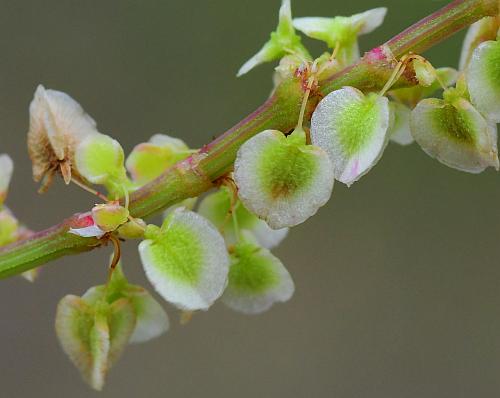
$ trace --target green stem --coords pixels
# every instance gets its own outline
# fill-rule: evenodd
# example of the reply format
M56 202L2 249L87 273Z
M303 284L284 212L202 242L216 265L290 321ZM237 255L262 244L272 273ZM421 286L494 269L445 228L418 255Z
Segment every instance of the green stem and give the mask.
M456 0L441 9L411 26L382 45L370 51L357 63L321 82L321 93L325 95L346 85L350 85L362 90L377 91L381 82L386 82L392 71L398 59L410 52L420 54L443 41L457 32L484 17L498 15L500 6L499 0ZM399 85L416 84L412 70L408 69L406 73L401 77ZM366 78L371 75L371 79Z
M391 49L393 53L397 58L411 52L416 53L421 53L485 16L499 15L499 0L455 0L435 13L421 20L390 40L386 43Z
M78 226L78 215L76 215L53 227L37 233L12 245L7 246L0 251L0 277L6 277L24 272L55 259L67 255L88 251L99 245L99 241L96 239L83 238L73 234L68 233L69 228Z
M259 108L232 128L186 160L179 163L155 180L141 188L130 196L130 211L132 216L144 218L188 197L196 197L212 187L212 182L230 171L239 148L248 139L265 129L274 129L288 131L293 128L299 115L302 100L307 82L296 77L281 84L272 96ZM348 85L365 90L380 90L394 69L395 59L409 52L420 53L442 41L456 32L485 16L499 15L499 0L457 0L412 26L390 40L384 45L369 52L356 64L320 82L320 91L311 96L308 106L309 115L321 97L338 88ZM69 228L78 226L80 219L75 215L58 225L0 249L0 278L16 275L57 258L90 250L100 244L96 239L82 238L68 233ZM410 70L401 77L399 85L415 84L414 76Z

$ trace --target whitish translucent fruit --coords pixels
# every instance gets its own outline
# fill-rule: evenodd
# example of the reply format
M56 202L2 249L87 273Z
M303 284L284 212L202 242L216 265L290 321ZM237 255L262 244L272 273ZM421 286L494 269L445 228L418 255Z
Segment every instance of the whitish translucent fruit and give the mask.
M234 168L234 178L239 190L239 196L245 207L262 219L273 229L279 229L296 225L301 223L316 213L330 198L334 182L332 165L326 153L319 147L307 145L304 131L299 129L287 137L281 131L269 130L260 133L244 143L239 149Z
M189 148L182 140L165 135L160 134L152 136L148 143L142 143L136 146L128 157L126 163L126 167L135 183L142 185L153 180L174 164L188 156L190 152Z
M231 215L231 198L232 194L227 187L222 187L220 190L205 197L199 206L198 213L206 218L214 224L224 235L227 245L232 245L236 243L237 239L233 219L235 216L238 228L249 231L255 238L260 245L268 249L275 247L285 238L288 232L288 228L273 230L263 221L246 209L239 199L234 202Z
M225 245L224 239L212 224L196 213L182 209L176 209L164 221L162 227L148 226L145 235L146 239L139 246L139 251L143 266L149 280L164 299L184 310L206 310L221 296L226 285L229 264L229 260Z
M130 338L130 343L140 343L148 341L159 336L167 331L169 327L169 321L166 313L161 306L152 296L148 291L140 286L129 284L123 273L120 263L115 269L107 286L105 285L96 286L89 289L82 298L88 303L93 305L103 300L111 305L118 300L125 298L131 303L136 317L136 324L132 335Z
M104 134L96 134L88 136L80 142L76 149L75 159L76 169L85 179L94 184L104 185L112 195L119 197L124 194L123 187L127 185L128 181L126 175L126 171L124 167L124 152L119 142Z
M388 98L371 93L365 96L361 91L352 87L345 87L327 95L319 104L313 114L311 122L311 140L313 144L318 146L327 152L332 162L336 179L348 185L352 184L369 171L379 160L387 143L390 118Z
M107 372L120 355L128 342L135 327L135 316L133 307L127 299L120 299L109 305L102 301L89 305L84 299L71 295L67 295L59 302L56 315L56 333L63 349L80 372L88 384L94 389L99 390L103 388Z
M498 169L499 164L497 152L497 134L496 125L486 121L480 113L464 98L457 98L451 101L435 99L423 99L411 113L411 129L413 137L426 153L446 165L456 169L473 173L478 173L491 166Z
M377 28L383 23L387 10L386 8L375 8L362 13L356 14L349 17L338 16L333 18L315 17L294 18L293 23L294 27L308 36L312 38L326 42L330 48L340 47L336 57L345 65L355 62L359 57L359 48L357 39L359 35L370 33Z
M306 48L302 45L300 36L295 33L292 22L291 9L290 0L282 0L282 4L279 13L279 21L278 26L275 31L271 33L271 37L258 52L243 65L238 72L237 77L245 74L258 65L266 62L270 62L278 59L290 53L298 55L306 60L311 58Z
M33 174L35 181L44 180L41 188L42 192L49 186L55 171L60 170L67 185L75 171L73 165L75 148L78 143L86 137L97 133L95 121L88 115L76 101L63 92L52 90L46 90L43 86L39 85L35 93L34 98L30 105L30 125L28 135L28 148L33 167Z
M495 40L497 36L497 33L500 27L500 17L485 17L471 25L468 30L463 43L459 66L459 70L465 70L470 62L473 52L479 44L486 41Z
M7 196L9 186L13 171L13 163L11 158L6 154L1 154L0 157L0 210Z
M390 102L390 109L392 114L393 122L389 129L389 136L391 141L396 143L400 145L408 145L414 142L413 136L411 134L410 126L410 122L411 110L407 106L397 102Z
M500 122L500 41L486 41L481 44L474 50L467 72L467 82L471 100L477 109L490 120L496 123Z
M222 297L222 301L231 308L237 311L248 314L257 314L266 311L276 302L286 302L291 298L294 292L294 284L290 275L279 259L265 249L250 243L243 243L235 247L234 252L231 256L231 264L227 289Z

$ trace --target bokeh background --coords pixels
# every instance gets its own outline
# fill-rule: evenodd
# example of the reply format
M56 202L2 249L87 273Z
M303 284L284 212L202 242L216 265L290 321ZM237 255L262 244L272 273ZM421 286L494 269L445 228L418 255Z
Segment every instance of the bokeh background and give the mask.
M447 168L426 156L415 144L406 148L390 145L380 163L362 180L349 189L338 183L330 203L308 222L293 229L284 244L275 251L293 275L297 290L292 300L260 316L247 317L233 312L219 304L206 313L197 314L188 326L179 326L177 310L168 308L172 326L168 334L148 344L131 346L110 373L103 397L303 397L376 398L492 397L500 395L500 266L498 258L500 238L500 177L493 170L474 176ZM32 180L25 146L29 104L38 83L70 93L98 121L99 130L118 139L127 151L157 132L177 135L196 148L225 130L259 105L270 94L272 65L263 66L237 81L235 73L240 65L259 48L275 25L279 0L158 1L94 0L0 0L0 152L9 152L15 160L16 169L8 204L33 229L43 229L74 212L88 209L95 199L58 181L48 193L40 197ZM46 266L35 285L18 278L0 281L0 397L97 397L86 385L58 346L53 325L57 301L66 294L82 294L88 287L104 282L109 248L63 259ZM390 7L385 26L360 41L365 51L437 8L447 1L353 0L294 0L294 15L348 15L378 6ZM464 32L427 53L436 66L456 66ZM133 243L128 243L124 258L124 268L130 280L148 287ZM321 44L305 40L319 54Z

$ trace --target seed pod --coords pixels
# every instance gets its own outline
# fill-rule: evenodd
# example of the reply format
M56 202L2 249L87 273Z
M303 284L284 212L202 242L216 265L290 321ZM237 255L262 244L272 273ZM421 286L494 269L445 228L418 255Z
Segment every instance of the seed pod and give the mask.
M500 18L498 17L486 17L472 24L469 28L463 43L459 66L460 71L466 70L473 54L474 50L483 42L496 39L498 31L500 27Z
M96 123L82 108L76 101L63 92L52 90L46 90L43 86L39 85L35 93L34 98L30 105L30 125L28 135L28 150L33 166L33 177L36 182L43 180L40 190L45 191L51 183L55 171L60 171L67 185L70 181L73 174L80 177L74 168L74 156L76 146L87 136L97 134Z
M103 388L107 372L118 358L129 340L135 326L135 317L133 309L128 300L124 299L118 300L111 305L101 302L90 305L80 297L68 295L59 302L56 315L56 333L63 349L70 359L79 370L86 381L92 388L99 390Z
M327 95L319 104L313 114L311 122L311 140L313 144L318 146L327 152L333 164L335 178L349 186L369 171L379 160L387 144L390 115L387 97L381 97L373 93L366 95L354 87L345 87Z
M410 126L410 122L411 110L406 106L400 103L396 102L390 102L390 108L393 115L394 120L390 128L388 133L391 141L403 146L408 145L414 142L413 136L411 134Z
M167 314L162 307L152 296L148 291L140 286L129 284L123 273L121 264L118 264L114 270L108 284L93 287L88 290L82 297L86 302L92 305L100 301L105 301L109 304L112 304L118 300L125 298L131 303L135 314L136 320L135 328L129 342L132 343L143 343L159 336L167 331L169 327L169 322Z
M137 319L137 323L133 333L130 339L130 343L141 343L146 342L159 336L166 332L169 328L169 321L166 313L160 304L155 300L151 294L144 289L136 286L135 292L127 294L134 308Z
M457 98L451 103L447 101L436 99L423 99L412 112L410 124L413 137L426 153L446 165L456 169L473 173L478 173L491 166L497 169L499 165L496 142L497 138L496 126L486 121L478 111L465 98Z
M163 298L183 310L207 310L217 298L221 296L226 285L229 262L228 256L223 238L213 225L196 213L182 209L176 209L165 220L161 228L148 226L145 235L146 239L139 246L140 257L148 279Z
M222 301L231 308L237 311L248 314L255 314L267 311L275 302L287 302L294 293L294 284L290 275L279 259L265 249L250 243L244 243L236 246L231 257L231 264L227 289L222 297Z
M266 130L253 137L242 145L238 152L234 168L234 178L239 190L239 197L245 207L262 219L273 229L279 229L300 224L313 215L329 200L333 186L333 175L332 166L326 153L320 148L306 144L304 131L298 130L287 137L281 132L274 130Z
M232 245L237 242L237 238L232 217L236 217L238 227L242 230L247 230L252 234L260 245L268 249L275 247L285 238L288 232L288 228L273 230L263 221L246 209L242 202L238 200L233 204L232 215L231 212L231 194L226 187L223 187L216 192L208 195L202 201L198 209L198 213L213 223L223 234L227 245Z
M500 42L496 41L486 41L481 44L474 50L467 72L467 82L471 100L475 107L488 119L496 123L500 123Z

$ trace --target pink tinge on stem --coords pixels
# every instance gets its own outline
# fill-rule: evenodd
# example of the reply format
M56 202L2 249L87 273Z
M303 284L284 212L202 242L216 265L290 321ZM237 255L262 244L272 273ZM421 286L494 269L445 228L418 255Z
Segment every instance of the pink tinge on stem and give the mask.
M106 232L102 230L96 225L91 213L89 211L88 213L84 213L79 216L76 221L75 225L71 226L68 232L69 233L83 237L92 237L101 238Z
M377 47L366 53L364 58L369 62L391 61L395 58L394 57L391 50L390 49L387 45L384 45Z
M367 58L372 58L376 60L382 60L386 57L385 56L381 47L378 47L374 49L367 53Z

